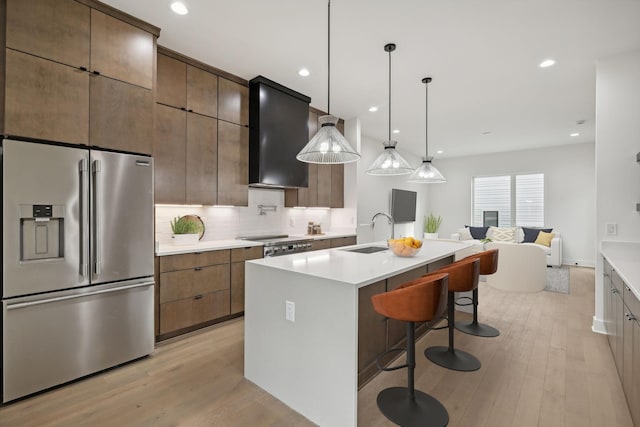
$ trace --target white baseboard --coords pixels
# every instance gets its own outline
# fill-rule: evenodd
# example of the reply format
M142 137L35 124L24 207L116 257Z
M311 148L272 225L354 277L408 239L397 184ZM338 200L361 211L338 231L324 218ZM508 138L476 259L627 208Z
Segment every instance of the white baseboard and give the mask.
M595 262L592 260L586 260L568 259L564 258L562 261L563 266L564 265L573 266L588 267L595 268Z
M606 334L604 323L601 319L596 318L596 316L593 316L592 330L593 332L602 334Z

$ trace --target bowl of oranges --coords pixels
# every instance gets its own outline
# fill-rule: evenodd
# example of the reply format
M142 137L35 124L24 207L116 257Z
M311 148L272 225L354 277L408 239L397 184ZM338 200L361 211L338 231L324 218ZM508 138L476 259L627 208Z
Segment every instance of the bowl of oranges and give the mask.
M405 237L397 239L391 239L387 240L387 244L390 249L396 256L405 257L412 257L416 255L420 250L422 246L422 241L419 240L412 237Z

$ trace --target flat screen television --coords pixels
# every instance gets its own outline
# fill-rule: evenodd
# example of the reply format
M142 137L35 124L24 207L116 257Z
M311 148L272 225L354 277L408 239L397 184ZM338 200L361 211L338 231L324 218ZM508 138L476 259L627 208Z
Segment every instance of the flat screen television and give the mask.
M391 200L391 215L396 223L414 222L416 219L416 207L417 193L414 191L396 189L392 189Z

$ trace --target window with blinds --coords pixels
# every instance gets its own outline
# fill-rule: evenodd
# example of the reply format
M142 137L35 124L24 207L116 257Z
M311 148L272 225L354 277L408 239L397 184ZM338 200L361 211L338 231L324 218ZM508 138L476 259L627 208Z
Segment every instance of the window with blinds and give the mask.
M544 174L524 174L522 175L510 175L473 178L473 203L472 222L474 226L489 225L483 223L484 211L498 211L498 227L524 226L539 227L544 226Z

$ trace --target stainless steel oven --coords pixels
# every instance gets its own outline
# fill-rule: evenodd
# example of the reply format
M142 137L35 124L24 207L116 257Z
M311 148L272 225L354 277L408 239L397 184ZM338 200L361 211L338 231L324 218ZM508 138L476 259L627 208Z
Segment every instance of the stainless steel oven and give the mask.
M290 237L287 235L257 235L253 236L239 236L238 239L254 241L263 243L263 253L264 257L269 257L278 256L307 251L311 249L313 240L309 238L302 238Z

